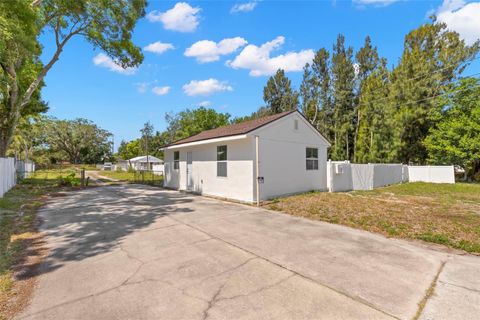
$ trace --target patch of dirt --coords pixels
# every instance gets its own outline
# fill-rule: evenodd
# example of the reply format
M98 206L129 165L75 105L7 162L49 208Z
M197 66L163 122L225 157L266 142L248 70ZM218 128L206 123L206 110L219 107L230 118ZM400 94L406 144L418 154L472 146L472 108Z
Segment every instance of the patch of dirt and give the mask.
M9 294L9 299L4 302L0 307L0 313L7 319L12 319L28 305L36 284L39 273L39 268L44 258L47 256L48 252L43 234L39 233L34 233L29 238L22 240L22 245L25 249L19 258L19 262L15 266L13 271L14 285Z
M57 197L64 197L68 195L67 193L57 192L55 193L50 193L49 196L52 197L56 198Z
M388 237L401 238L431 242L474 253L480 253L480 219L479 214L480 204L453 200L440 195L435 197L404 195L381 195L375 194L365 195L325 193L310 193L275 200L262 204L266 208L287 213L292 215L344 225L382 234Z

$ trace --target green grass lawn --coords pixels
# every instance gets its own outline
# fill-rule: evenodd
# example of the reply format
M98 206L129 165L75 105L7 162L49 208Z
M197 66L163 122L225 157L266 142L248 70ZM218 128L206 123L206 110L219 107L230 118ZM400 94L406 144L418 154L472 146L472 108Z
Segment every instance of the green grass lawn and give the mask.
M99 175L123 181L133 182L135 179L135 174L134 172L120 171L99 171L98 173Z
M163 176L159 175L155 175L151 172L138 172L116 171L99 171L98 174L102 176L126 182L137 183L142 183L159 185L163 184Z
M474 253L480 253L480 184L469 184L465 183L449 184L409 183L375 189L371 191L359 191L347 193L337 193L315 192L278 199L266 203L265 207L298 216L340 224L369 231L383 234L390 237L417 239L440 244Z

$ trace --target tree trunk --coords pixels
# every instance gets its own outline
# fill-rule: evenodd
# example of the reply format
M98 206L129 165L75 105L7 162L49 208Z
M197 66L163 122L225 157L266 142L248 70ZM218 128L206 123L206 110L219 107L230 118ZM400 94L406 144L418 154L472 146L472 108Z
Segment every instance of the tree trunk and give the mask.
M0 157L6 157L7 147L8 149L8 143L6 139L6 136L2 133L1 132L0 143Z

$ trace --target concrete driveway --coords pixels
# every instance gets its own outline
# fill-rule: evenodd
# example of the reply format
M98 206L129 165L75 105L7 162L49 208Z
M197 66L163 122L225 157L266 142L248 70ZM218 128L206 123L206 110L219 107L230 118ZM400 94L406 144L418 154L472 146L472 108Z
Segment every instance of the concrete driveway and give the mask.
M257 208L143 186L130 185L93 188L52 199L40 213L50 249L50 255L42 266L38 284L29 307L17 318L24 319L411 319L472 319L480 315L480 258L434 250L420 244L391 239L350 228L298 218Z

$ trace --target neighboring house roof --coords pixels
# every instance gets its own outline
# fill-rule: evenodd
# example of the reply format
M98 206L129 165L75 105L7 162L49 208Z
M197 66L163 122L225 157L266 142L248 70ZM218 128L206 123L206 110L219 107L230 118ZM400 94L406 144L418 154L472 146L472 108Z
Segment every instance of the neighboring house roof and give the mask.
M131 162L135 162L148 163L146 162L153 163L163 163L163 160L160 159L156 157L149 155L148 156L148 162L147 160L147 156L141 156L135 157L131 159L128 160Z
M184 139L178 140L172 143L168 146L180 145L181 144L205 140L245 134L250 132L292 113L296 112L298 110L292 110L285 112L276 114L260 118L239 123L204 131L198 134L189 137Z

